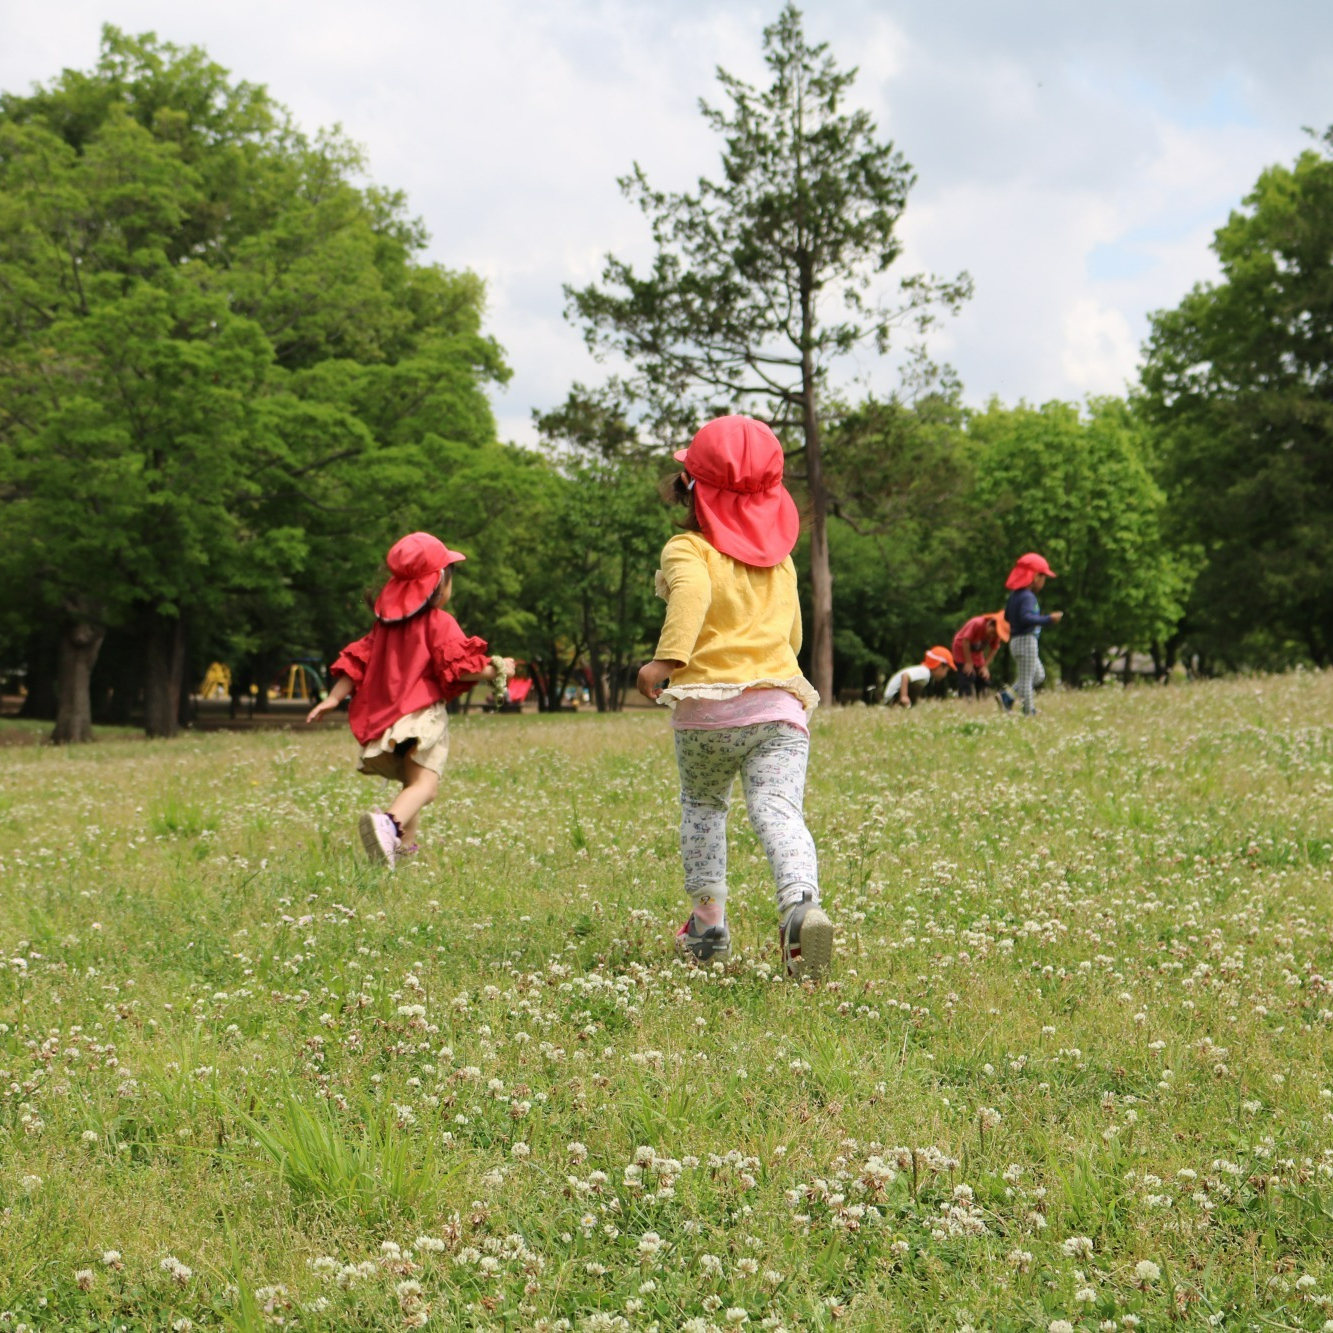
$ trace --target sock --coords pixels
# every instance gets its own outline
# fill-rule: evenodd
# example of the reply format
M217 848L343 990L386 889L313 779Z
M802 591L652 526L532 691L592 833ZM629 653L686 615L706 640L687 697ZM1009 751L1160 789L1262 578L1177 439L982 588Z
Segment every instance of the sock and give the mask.
M390 812L386 812L394 827L396 835L401 842L402 837L402 826L397 818Z
M787 886L778 892L778 904L780 921L784 923L791 910L808 899L810 906L817 906L820 901L818 887L799 883Z
M691 892L694 920L699 931L725 924L727 888L722 885Z

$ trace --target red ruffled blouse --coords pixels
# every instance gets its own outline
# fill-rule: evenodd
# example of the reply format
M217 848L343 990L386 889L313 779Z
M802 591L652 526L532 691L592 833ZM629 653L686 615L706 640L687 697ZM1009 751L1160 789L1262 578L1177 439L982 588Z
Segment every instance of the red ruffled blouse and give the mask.
M344 648L332 666L332 674L348 677L356 687L349 706L349 725L362 746L379 737L400 718L438 701L448 701L467 692L473 682L460 679L464 674L482 672L490 665L487 641L464 635L456 620L444 610L434 609L394 624L378 622L367 635Z

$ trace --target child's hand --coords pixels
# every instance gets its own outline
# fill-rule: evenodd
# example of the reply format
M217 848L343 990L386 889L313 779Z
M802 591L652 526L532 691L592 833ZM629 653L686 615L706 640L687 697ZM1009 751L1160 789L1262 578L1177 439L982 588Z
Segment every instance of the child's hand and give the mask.
M337 701L330 696L326 696L310 710L305 719L307 724L314 723L327 713L334 710L337 706Z
M637 688L644 697L652 701L657 701L662 692L663 684L680 664L673 661L653 660L644 665L638 674Z
M1063 611L1057 610L1050 613L1052 622L1055 623L1059 623L1063 617Z

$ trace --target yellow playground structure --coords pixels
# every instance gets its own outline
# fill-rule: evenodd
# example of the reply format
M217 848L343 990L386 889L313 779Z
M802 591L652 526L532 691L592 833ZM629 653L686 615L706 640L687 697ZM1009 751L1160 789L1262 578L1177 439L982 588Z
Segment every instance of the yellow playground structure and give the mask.
M320 664L313 659L298 659L289 663L268 688L267 698L300 702L312 702L322 698L326 688ZM228 665L214 661L209 666L198 689L200 699L222 699L231 696L232 673ZM259 695L259 686L251 685L249 691L250 695Z
M217 699L229 697L232 677L228 666L218 662L211 662L198 689L198 696L203 699Z

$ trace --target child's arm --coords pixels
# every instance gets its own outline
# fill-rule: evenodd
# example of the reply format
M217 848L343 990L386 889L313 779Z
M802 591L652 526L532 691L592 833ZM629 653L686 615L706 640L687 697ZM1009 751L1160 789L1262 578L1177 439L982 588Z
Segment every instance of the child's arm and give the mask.
M305 720L307 724L313 723L329 712L333 711L341 702L354 691L354 683L348 675L339 675L328 694L310 710Z
M673 672L684 665L682 661L662 659L658 658L644 665L638 674L637 687L640 693L650 700L655 701L660 697L664 683Z
M458 673L457 680L476 682L494 680L497 674L494 664L490 664L481 671L465 672ZM505 665L505 675L512 678L515 673L516 666L514 658L506 657L502 659Z
M687 664L691 657L711 601L711 582L705 558L689 538L675 537L667 543L662 556L662 573L669 592L665 619L655 654L656 662L674 662L677 667Z
M899 703L908 708L912 707L910 693L910 678L908 672L904 670L902 677L899 693Z

